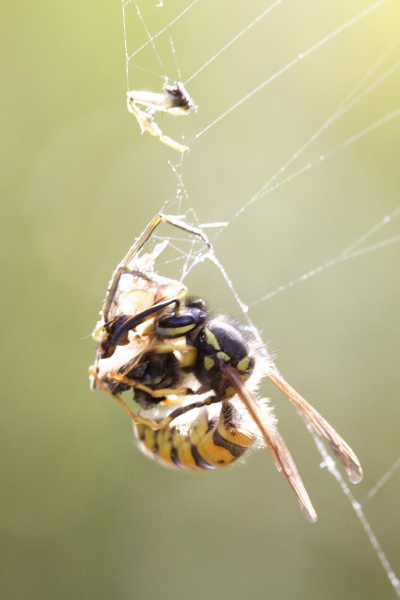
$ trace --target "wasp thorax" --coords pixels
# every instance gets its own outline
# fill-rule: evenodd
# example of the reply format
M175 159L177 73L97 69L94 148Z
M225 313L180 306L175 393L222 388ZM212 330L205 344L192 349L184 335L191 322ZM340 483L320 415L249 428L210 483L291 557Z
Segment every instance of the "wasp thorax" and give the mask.
M252 367L252 361L249 355L250 349L247 341L238 327L228 322L218 319L212 319L204 329L202 335L198 336L195 345L203 353L221 360L225 360L240 371L246 371Z

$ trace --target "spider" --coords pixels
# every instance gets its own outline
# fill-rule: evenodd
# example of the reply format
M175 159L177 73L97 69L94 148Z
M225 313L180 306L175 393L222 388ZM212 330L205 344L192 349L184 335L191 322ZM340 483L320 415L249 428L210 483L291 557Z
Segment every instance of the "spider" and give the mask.
M163 93L158 93L142 91L129 91L127 94L127 105L128 109L136 118L140 126L142 133L146 130L152 135L171 148L183 153L189 151L189 147L180 143L165 135L155 121L155 115L156 111L167 113L174 116L182 116L194 111L198 108L187 92L182 83L176 82L172 85L164 84ZM139 108L138 104L146 107L146 111Z
M98 344L95 364L89 369L92 389L100 388L115 397L133 421L139 447L149 456L166 465L196 470L212 469L231 464L257 443L265 443L277 467L284 474L297 496L304 514L312 523L318 518L289 451L278 430L270 409L254 393L261 379L266 376L283 392L307 420L316 433L326 441L346 471L351 482L356 483L362 480L362 468L354 452L316 410L283 379L271 359L249 328L227 316L213 313L202 298L189 296L187 288L180 282L160 276L154 271L154 260L162 249L157 247L153 255L137 256L160 223L167 223L198 237L211 248L209 241L200 229L188 225L180 219L159 213L155 216L135 242L113 274L102 310L102 318L95 329L94 337ZM132 411L119 394L133 390L135 400L147 414Z

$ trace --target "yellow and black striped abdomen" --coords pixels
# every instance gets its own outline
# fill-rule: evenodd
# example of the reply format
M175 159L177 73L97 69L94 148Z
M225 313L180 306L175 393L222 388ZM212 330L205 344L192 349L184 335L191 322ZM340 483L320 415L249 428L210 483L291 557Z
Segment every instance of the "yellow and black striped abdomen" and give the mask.
M195 470L213 469L231 464L240 457L254 444L256 439L255 435L242 429L242 416L228 400L220 404L221 409L219 415L215 416L208 406L194 412L196 418L182 425L169 425L163 429L155 430L146 425L134 423L134 428L138 441L139 448L147 455L167 466Z

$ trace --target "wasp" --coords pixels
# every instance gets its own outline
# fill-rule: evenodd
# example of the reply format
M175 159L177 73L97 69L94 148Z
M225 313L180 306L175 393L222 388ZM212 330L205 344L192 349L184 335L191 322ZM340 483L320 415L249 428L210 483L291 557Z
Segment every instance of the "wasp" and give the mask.
M250 448L262 444L267 446L278 470L282 472L297 495L303 513L312 523L318 518L289 451L277 428L276 421L267 403L257 397L256 390L263 377L268 377L289 399L318 435L326 441L346 471L351 482L358 483L363 475L360 463L354 452L318 412L281 377L269 354L249 327L227 316L213 313L202 298L190 296L185 285L181 282L160 276L154 269L154 261L165 245L159 244L152 254L139 254L160 223L167 223L201 239L211 249L210 242L202 230L187 224L181 219L158 213L137 239L112 275L99 321L93 334L97 347L95 363L90 369L91 389L103 389L117 400L132 420L139 447L145 454L168 466L196 470L213 469L232 464ZM131 390L140 409L134 412L120 395Z

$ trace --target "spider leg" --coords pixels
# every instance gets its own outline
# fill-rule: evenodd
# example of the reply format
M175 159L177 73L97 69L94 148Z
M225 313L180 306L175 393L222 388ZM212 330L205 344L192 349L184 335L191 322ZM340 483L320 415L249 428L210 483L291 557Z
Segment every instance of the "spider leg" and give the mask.
M128 109L136 118L140 126L142 134L146 130L152 135L171 148L183 153L190 150L188 146L182 144L163 134L161 129L154 120L155 110L154 108L150 110L146 111L141 110L136 104L128 100Z
M165 223L171 225L200 238L207 247L211 249L211 245L207 237L201 229L192 226L185 223L180 219L172 216L166 215L160 212L156 214L143 231L141 235L138 237L114 272L109 284L102 312L105 324L109 319L109 314L111 306L116 294L121 277L125 273L130 273L128 266L133 259L144 246L160 223ZM132 274L137 274L145 279L148 278L144 275L132 270Z
M151 115L151 119L146 119L143 123L144 128L153 136L160 140L163 143L173 149L178 151L182 153L189 152L189 147L174 140L171 137L164 135L161 129L157 124L154 119L154 115Z
M140 109L136 104L128 99L128 103L127 104L129 112L134 115L138 122L142 133L146 130L150 131L152 121L154 120L154 116L155 112L154 110L145 111Z

